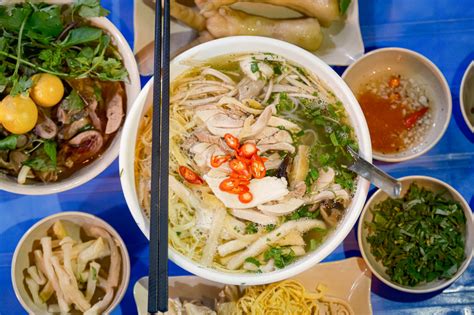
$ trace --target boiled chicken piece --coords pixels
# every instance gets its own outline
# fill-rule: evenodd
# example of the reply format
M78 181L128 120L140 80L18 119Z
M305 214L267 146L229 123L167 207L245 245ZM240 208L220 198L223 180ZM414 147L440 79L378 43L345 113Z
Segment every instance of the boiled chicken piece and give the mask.
M240 61L240 67L243 73L249 78L253 81L264 80L268 79L272 77L274 73L272 67L265 63L260 61L257 61L249 57Z
M211 177L208 175L204 175L204 179L207 183L217 198L222 201L227 208L238 209L249 209L268 202L282 198L288 194L287 183L286 178L269 177L265 177L261 179L252 179L249 185L249 189L253 196L253 200L250 202L245 204L239 201L237 195L231 194L223 191L218 187L225 178L219 178Z
M268 137L263 139L258 142L258 145L270 144L274 144L283 142L288 143L293 143L293 140L290 133L288 131L284 130L280 130Z
M267 106L261 114L253 125L249 128L248 129L244 128L243 129L239 135L239 138L243 139L246 138L252 138L256 136L262 132L266 127L270 119L271 119L274 108L274 106Z
M218 145L220 149L226 152L232 152L232 149L230 149L222 138L218 136L210 134L209 132L204 130L199 130L201 131L196 131L192 134L198 139L198 141L205 143L214 144Z
M305 201L306 204L313 204L318 203L325 200L331 200L333 199L338 200L342 200L346 202L350 199L350 195L349 194L346 190L342 189L338 190L334 190L334 191L327 190L320 192L319 193L306 198Z
M280 166L282 162L280 155L277 153L275 153L271 155L266 157L268 159L263 163L265 164L265 168L268 170L278 169Z
M333 182L335 177L335 170L328 166L327 170L324 170L324 168L319 169L319 176L315 183L314 182L313 191L321 191L325 189L330 186Z
M222 111L217 109L212 109L208 110L200 110L195 112L197 118L198 118L204 123L210 118L215 115L219 113L222 113Z
M237 218L249 221L262 225L274 225L278 223L278 220L276 216L267 215L255 210L249 209L231 209L231 214Z
M272 116L268 123L268 126L275 127L283 127L287 130L291 131L292 132L297 132L301 131L301 128L296 124L292 122L282 118L274 116Z
M281 143L270 144L258 145L257 148L261 151L259 152L263 153L267 151L286 151L292 153L296 152L295 151L295 147L292 145L288 143L283 142Z
M299 208L304 204L304 199L291 198L275 204L269 205L267 205L263 204L256 207L265 214L267 215L274 216L282 216L287 215L293 212Z
M340 19L339 4L338 0L247 0L244 2L250 2L265 3L278 6L283 6L301 13L307 16L317 18L323 27L328 27L332 22ZM204 6L204 10L214 10L220 7L232 5L240 0L208 0Z
M258 96L264 87L265 86L265 82L263 80L259 80L255 81L249 78L250 77L246 77L240 81L237 87L239 92L238 95L239 100L242 101L246 99L253 99Z
M278 19L271 19L259 16L255 16L226 7L222 7L215 11L209 13L209 17L206 22L207 29L214 37L219 38L237 35L264 36L282 40L299 46L311 51L317 50L320 46L322 42L323 36L318 20L314 18L303 18L282 20Z
M291 190L287 197L292 198L301 198L305 195L307 188L306 183L303 181L298 181L293 184L295 185L291 185L293 189L294 190Z
M267 126L254 138L256 141L264 139L270 137L281 130L281 129L274 127L269 127Z

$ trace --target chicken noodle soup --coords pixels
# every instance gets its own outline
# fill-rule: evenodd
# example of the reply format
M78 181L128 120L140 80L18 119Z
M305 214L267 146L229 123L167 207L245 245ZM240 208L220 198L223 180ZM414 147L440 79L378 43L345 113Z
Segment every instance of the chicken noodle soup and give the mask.
M172 82L170 105L170 168L169 241L171 248L201 264L224 270L240 272L268 272L278 268L283 268L319 246L344 215L355 190L355 175L345 167L349 157L344 147L349 146L357 149L354 133L348 122L344 108L333 93L309 71L277 55L266 53L228 55L197 64ZM146 213L150 209L151 109L145 116L139 131L136 153L136 183L139 200Z

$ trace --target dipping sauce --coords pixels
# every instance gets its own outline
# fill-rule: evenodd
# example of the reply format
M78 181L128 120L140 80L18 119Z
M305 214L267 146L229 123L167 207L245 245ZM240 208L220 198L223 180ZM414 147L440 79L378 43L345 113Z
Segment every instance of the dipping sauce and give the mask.
M422 141L431 123L431 119L430 102L423 87L412 79L409 79L401 75L387 74L370 80L360 88L357 94L358 100L361 106L368 124L371 137L372 145L374 151L385 154L398 153L418 144Z

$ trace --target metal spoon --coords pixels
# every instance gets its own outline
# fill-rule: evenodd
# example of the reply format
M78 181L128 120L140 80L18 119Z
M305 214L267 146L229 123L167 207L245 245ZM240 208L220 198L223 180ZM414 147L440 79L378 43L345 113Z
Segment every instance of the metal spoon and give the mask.
M388 194L393 198L398 198L401 194L402 186L401 182L392 177L374 165L370 163L361 157L358 153L354 151L351 147L347 146L346 149L351 155L353 159L352 164L348 168L352 171L371 182L373 184Z

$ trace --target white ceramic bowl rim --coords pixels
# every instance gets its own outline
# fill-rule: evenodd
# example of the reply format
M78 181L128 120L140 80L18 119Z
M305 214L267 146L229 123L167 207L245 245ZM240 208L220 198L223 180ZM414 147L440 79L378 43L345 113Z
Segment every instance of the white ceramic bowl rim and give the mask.
M413 154L408 154L402 157L392 157L373 151L373 158L380 161L389 162L400 162L410 160L420 156L424 154L430 150L440 141L447 129L452 115L452 98L449 86L445 77L438 67L429 59L425 56L415 51L404 48L396 47L387 47L383 48L377 49L365 54L354 62L346 69L342 75L343 80L357 65L357 64L363 60L367 59L376 54L392 51L396 51L404 54L413 56L419 60L419 61L433 72L439 80L446 95L448 100L447 109L448 109L447 118L443 125L438 130L438 136L428 145L422 150Z
M40 220L28 229L18 242L12 259L11 270L11 279L13 288L18 301L29 314L34 314L26 303L18 290L18 285L15 274L16 268L16 263L20 248L25 241L36 228L49 221L59 220L64 217L76 216L86 218L94 221L98 221L108 232L113 231L112 237L120 244L118 244L122 252L122 266L125 265L130 266L130 260L127 248L119 233L107 222L96 216L88 213L75 211L64 211L46 217ZM114 295L113 300L106 310L109 312L117 306L123 298L127 290L130 278L130 270L123 270L121 271L123 281L119 283L119 287L116 289L119 295Z
M466 124L470 130L470 131L474 133L474 124L471 123L468 117L468 112L467 114L464 102L464 96L466 87L466 83L467 79L470 74L474 77L474 73L471 74L471 72L474 72L474 61L472 61L467 68L464 73L461 84L460 88L459 97L461 112L462 114Z
M0 190L18 194L29 195L45 195L58 193L72 189L81 185L91 180L104 171L118 156L120 147L120 140L123 129L123 125L117 133L107 149L103 152L101 156L69 177L57 182L44 184L40 183L20 185L13 181L10 177L4 178L0 178ZM128 73L130 82L126 84L127 100L127 116L130 111L133 103L140 91L140 78L134 55L125 38L113 23L105 17L90 18L91 23L105 30L110 33L116 46L119 50Z
M373 202L377 196L384 192L378 189L367 202L362 212L359 220L357 233L359 249L366 264L374 275L381 281L392 288L405 292L412 293L421 294L433 292L440 290L448 286L457 280L464 272L468 267L472 259L473 253L467 255L461 268L459 268L455 275L451 278L444 281L438 285L431 288L421 289L411 288L397 284L389 280L382 276L370 262L368 258L369 253L367 253L362 243L362 235L364 219L367 211L371 208ZM471 223L466 223L466 229L473 228L473 215L469 205L461 194L449 184L433 177L413 175L414 176L406 176L397 179L400 181L411 181L424 180L433 182L447 188L451 194L453 194L457 199L461 201L461 205L463 209L464 214L470 213L470 216L466 216L466 221ZM465 245L467 247L467 239Z
M356 99L349 88L339 76L326 64L312 54L296 46L274 39L259 37L238 36L215 40L195 47L185 52L174 59L171 64L171 80L185 69L179 70L182 61L192 59L206 59L216 56L249 52L273 52L312 70L338 97L344 104L357 136L361 153L367 160L372 161L370 137L365 119ZM290 266L270 273L255 274L245 273L230 273L204 267L177 252L173 248L169 248L169 258L183 268L201 277L214 281L230 284L264 284L288 278L306 270L329 255L346 237L356 222L365 201L368 192L369 184L365 179L358 178L357 187L353 200L343 220L338 227L315 252L309 253ZM138 123L145 105L138 103L146 101L148 93L152 85L151 79L142 91L125 124L120 157L121 181L125 197L133 216L143 233L149 238L149 224L138 204L134 182L134 154ZM305 62L312 66L304 66ZM200 53L206 55L200 57Z

